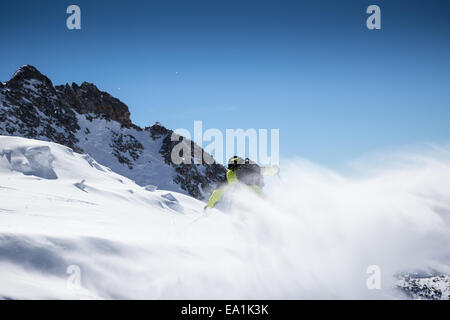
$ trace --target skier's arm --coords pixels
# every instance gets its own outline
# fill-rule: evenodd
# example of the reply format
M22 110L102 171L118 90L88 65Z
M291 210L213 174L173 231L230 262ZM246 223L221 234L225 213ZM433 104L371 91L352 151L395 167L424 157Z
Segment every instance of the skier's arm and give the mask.
M280 169L277 165L272 165L274 166L260 168L262 169L261 172L262 175L265 176L275 175L279 173Z
M224 192L224 189L222 188L220 189L218 189L214 190L210 197L206 206L205 205L205 209L209 208L213 208L217 202L219 202Z

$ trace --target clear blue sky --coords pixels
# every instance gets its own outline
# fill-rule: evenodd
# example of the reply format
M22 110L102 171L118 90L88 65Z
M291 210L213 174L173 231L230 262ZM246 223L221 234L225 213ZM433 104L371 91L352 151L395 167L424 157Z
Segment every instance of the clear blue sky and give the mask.
M280 128L281 156L301 156L326 165L336 166L366 153L426 142L450 142L450 1L353 0L305 1L194 0L134 1L63 0L41 1L2 0L0 15L0 80L6 81L20 65L33 64L56 84L88 81L117 97L129 106L133 121L142 127L158 121L170 128L186 128L192 130L194 120L203 120L204 128ZM370 31L365 27L366 9L369 4L378 4L382 11L382 31ZM82 31L66 30L66 7L71 4L79 4L82 12Z

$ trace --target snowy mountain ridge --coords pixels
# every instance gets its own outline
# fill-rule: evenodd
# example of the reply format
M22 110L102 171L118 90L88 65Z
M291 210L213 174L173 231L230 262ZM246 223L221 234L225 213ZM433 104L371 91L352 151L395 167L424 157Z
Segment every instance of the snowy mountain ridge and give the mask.
M172 131L156 123L151 127L141 128L131 122L129 109L124 103L105 92L99 90L94 84L88 83L54 86L51 81L32 66L26 65L17 70L9 81L0 84L0 134L23 137L59 143L81 153L87 153L101 164L109 167L114 171L132 179L141 186L154 185L160 188L188 194L198 199L204 199L213 188L224 180L225 168L219 164L184 164L176 165L171 162L170 155L172 148L179 141L171 141ZM192 145L192 160L194 156L194 148L200 148L191 141L185 140ZM207 152L202 151L205 158L212 158Z

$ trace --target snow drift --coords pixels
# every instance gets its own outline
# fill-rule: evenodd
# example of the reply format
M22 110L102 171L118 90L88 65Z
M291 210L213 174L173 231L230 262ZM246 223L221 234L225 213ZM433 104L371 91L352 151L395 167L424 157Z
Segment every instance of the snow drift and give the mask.
M237 198L232 212L203 211L204 203L182 194L158 190L152 186L142 187L102 166L89 156L75 153L70 149L57 144L21 138L0 136L0 297L18 299L54 298L95 299L175 299L260 299L357 298L368 299L405 297L396 287L397 276L408 271L450 273L450 148L444 148L387 159L377 159L378 165L368 164L345 176L302 160L297 160L284 167L283 182L268 179L267 198L263 199L245 191ZM366 285L369 265L377 265L381 271L381 290L369 290ZM79 285L73 285L73 269L78 271Z

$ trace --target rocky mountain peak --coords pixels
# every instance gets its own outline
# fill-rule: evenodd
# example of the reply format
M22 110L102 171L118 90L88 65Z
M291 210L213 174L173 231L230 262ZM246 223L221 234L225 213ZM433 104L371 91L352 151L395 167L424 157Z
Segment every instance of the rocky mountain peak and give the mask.
M53 87L52 81L38 71L34 66L28 65L24 65L17 70L9 81L6 82L6 86L12 89L17 89L21 87L24 83L28 82L29 83L31 79L37 81L48 87Z
M55 88L61 101L65 104L68 105L80 114L86 114L91 113L104 116L107 119L116 121L127 127L132 126L129 109L125 104L118 99L113 97L106 92L99 90L93 83L83 82L80 86L75 83L56 86Z
M148 131L150 132L153 139L161 137L165 135L167 135L172 132L165 127L163 126L158 122L155 122L154 125L145 128L144 130Z

